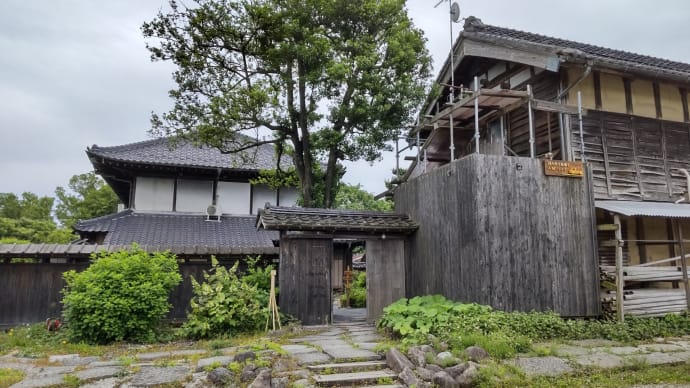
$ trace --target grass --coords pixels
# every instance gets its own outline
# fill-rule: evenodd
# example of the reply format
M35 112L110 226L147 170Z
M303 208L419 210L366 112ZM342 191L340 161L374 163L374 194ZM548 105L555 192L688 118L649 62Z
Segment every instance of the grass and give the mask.
M686 363L671 365L656 365L652 366L642 363L614 369L580 368L573 373L556 377L526 377L523 373L512 366L491 362L480 368L478 386L482 388L497 387L521 387L544 388L550 387L563 388L589 387L608 388L646 384L685 384L690 383L690 363Z
M25 374L21 371L13 369L0 369L0 388L5 388L9 387L14 384L21 381L24 378Z

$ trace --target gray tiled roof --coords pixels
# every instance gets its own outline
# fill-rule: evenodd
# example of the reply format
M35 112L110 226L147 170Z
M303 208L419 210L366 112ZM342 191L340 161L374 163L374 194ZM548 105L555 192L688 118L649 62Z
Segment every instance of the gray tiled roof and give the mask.
M178 247L204 247L210 251L224 252L230 248L274 248L273 241L279 238L278 232L256 229L254 216L222 216L220 222L212 221L207 221L205 215L199 215L172 213L148 213L126 210L121 212L77 223L74 228L79 232L108 232L102 244L121 245L127 245L135 242L143 246L156 246L173 248Z
M409 234L417 229L418 225L408 215L383 212L376 212L345 210L288 207L274 207L270 206L260 210L257 220L257 225L265 229L276 230L303 231L320 231L332 233L398 233Z
M237 169L244 170L274 169L276 165L276 158L274 149L272 144L266 144L236 153L222 153L216 148L205 146L197 146L189 142L181 140L172 143L169 137L150 140L117 146L105 147L94 145L87 149L87 153L108 159L125 162L159 165L191 167ZM281 167L286 168L292 165L290 158L284 155L281 160Z
M621 66L629 65L633 68L644 68L659 71L670 74L690 76L690 64L618 50L611 49L593 45L517 30L484 24L477 17L468 17L465 24L463 35L467 36L502 40L506 42L517 42L533 44L552 49L573 53L579 52L584 53L586 57Z

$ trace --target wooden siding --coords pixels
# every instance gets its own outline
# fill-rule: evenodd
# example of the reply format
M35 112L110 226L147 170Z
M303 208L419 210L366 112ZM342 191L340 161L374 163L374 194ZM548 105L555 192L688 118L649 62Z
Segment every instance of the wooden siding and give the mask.
M407 213L420 224L419 230L411 237L406 262L406 296L440 293L455 300L483 303L507 311L553 310L565 316L594 316L600 314L598 271L594 230L594 207L588 170L585 179L545 177L541 160L533 159L475 154L451 163L401 185L395 193L396 211Z
M333 245L332 238L306 235L281 237L280 275L279 280L280 295L279 302L281 312L295 316L305 325L317 325L331 323L331 263L333 255Z
M0 267L0 282L3 286L3 296L0 300L0 325L15 325L19 324L41 322L50 317L60 317L62 309L61 301L62 297L61 291L65 284L62 277L63 273L73 269L79 271L88 268L88 263L63 264L43 263L16 263L10 264L2 263ZM191 276L201 281L203 271L211 268L209 263L180 264L179 269L184 281L171 292L169 300L173 307L166 318L177 320L185 320L192 294Z
M596 199L630 199L660 201L675 201L683 194L686 186L685 178L677 169L682 168L690 168L690 124L591 110L583 119L585 158L592 168L594 176L594 191ZM577 161L581 159L579 128L577 120L571 120L571 129L574 157Z
M405 249L405 240L399 239L370 239L366 241L367 263L367 320L373 322L379 319L383 312L383 308L405 296L405 267L404 263Z

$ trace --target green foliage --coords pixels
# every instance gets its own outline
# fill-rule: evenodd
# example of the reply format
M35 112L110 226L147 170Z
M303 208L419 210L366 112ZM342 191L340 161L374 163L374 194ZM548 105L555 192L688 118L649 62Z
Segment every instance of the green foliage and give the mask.
M266 185L275 190L284 187L299 187L299 179L294 168L290 168L288 171L284 171L275 169L271 170L260 170L257 178L248 180L252 185Z
M330 207L337 183L338 162L345 160L378 160L387 142L397 137L402 129L413 121L416 112L425 95L431 64L422 31L415 27L407 13L404 0L316 0L308 2L297 0L242 0L236 1L198 0L190 8L176 0L170 0L170 7L142 26L143 34L154 43L148 47L154 60L172 61L177 67L173 77L178 87L169 94L176 101L171 112L152 116L153 133L173 135L229 151L270 143L293 158L305 206L314 206L318 182L316 175L319 160L324 160L324 205ZM274 137L264 140L242 138L242 130L260 127L270 128Z
M63 275L67 285L63 291L64 315L68 323L70 336L73 340L94 343L107 343L124 340L137 341L154 341L161 321L171 307L168 301L169 294L181 281L176 257L168 252L149 254L135 245L130 249L111 253L103 252L94 256L93 262L84 272L68 271Z
M494 310L488 306L453 302L439 295L433 295L400 300L386 307L378 325L391 331L402 338L404 344L414 344L427 342L429 333L448 343L452 348L460 350L474 344L484 347L492 356L500 358L510 357L517 352L524 352L528 350L532 341L554 339L575 339L602 338L626 342L637 340L644 340L662 336L681 336L690 332L690 315L669 315L659 318L641 318L627 317L624 323L593 320L571 320L563 319L553 312L505 312Z
M25 373L21 371L16 369L2 368L0 371L0 388L4 388L9 387L16 383L20 382L25 377Z
M43 243L67 243L75 237L69 229L58 228L51 216L51 211L54 199L50 197L39 197L34 193L24 192L20 198L11 193L0 193L0 239L8 241Z
M265 324L268 311L268 291L264 288L260 289L257 285L266 286L264 270L251 269L256 263L251 263L247 279L241 278L237 275L239 261L229 269L222 266L213 257L210 271L204 273L204 283L199 283L192 278L193 292L194 296L191 301L191 310L185 323L181 330L184 335L194 338L206 338L224 335L232 336L237 334L259 330Z
M387 211L393 211L393 202L386 199L376 200L372 194L365 191L360 184L355 185L341 184L336 195L334 204L334 208L358 210Z
M350 290L341 296L341 305L356 308L366 307L366 271L358 271L360 272L355 272Z
M93 172L71 176L68 187L70 192L61 187L57 187L55 191L58 200L55 211L57 219L65 226L69 228L73 226L79 220L94 218L112 213L117 210L118 197L108 185L99 177Z

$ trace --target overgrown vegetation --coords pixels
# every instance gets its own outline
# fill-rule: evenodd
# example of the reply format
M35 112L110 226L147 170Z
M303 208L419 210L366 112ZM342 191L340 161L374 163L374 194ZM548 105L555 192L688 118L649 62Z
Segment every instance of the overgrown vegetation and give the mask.
M344 306L356 308L366 307L366 271L359 271L354 273L353 277L353 281L351 286L349 290L346 290L345 294L342 295L340 300L341 306Z
M24 372L14 369L0 369L0 388L4 388L9 387L18 382L22 380L24 376Z
M193 338L208 338L216 336L229 335L256 331L262 328L268 315L268 301L270 286L270 273L273 268L272 264L263 268L258 266L258 258L247 260L248 268L244 277L238 277L238 262L228 269L218 263L216 259L212 257L212 267L209 271L204 273L204 282L200 283L192 278L193 292L194 296L191 301L191 310L188 315L188 319L181 329L183 335Z
M168 252L149 254L135 245L131 249L110 253L104 252L96 255L92 264L85 270L79 273L73 270L65 273L64 278L67 284L63 292L64 315L69 325L69 332L71 340L103 344L122 340L141 342L154 341L162 318L166 315L171 306L168 301L168 295L181 281L176 257Z
M400 300L385 308L379 326L390 330L396 335L400 336L404 344L428 343L430 334L439 341L444 341L454 350L459 351L468 346L474 345L483 346L493 357L504 358L512 356L516 353L529 351L532 341L554 339L578 339L601 338L625 342L650 339L657 337L686 335L690 330L690 318L686 315L670 315L660 318L652 318L638 319L630 317L623 322L588 320L573 320L563 319L553 312L510 313L494 310L488 306L453 302L439 295L433 295Z

